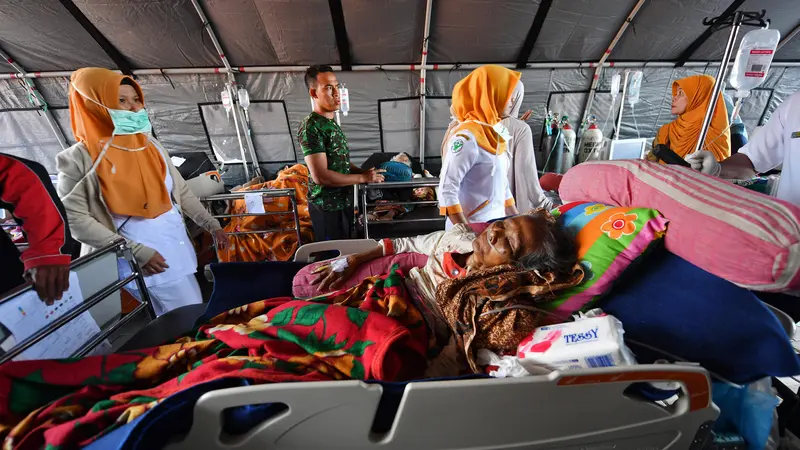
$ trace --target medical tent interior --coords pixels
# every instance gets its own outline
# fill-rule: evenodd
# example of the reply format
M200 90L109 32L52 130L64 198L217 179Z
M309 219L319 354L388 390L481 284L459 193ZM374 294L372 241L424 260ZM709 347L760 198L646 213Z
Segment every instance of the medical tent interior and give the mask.
M746 100L740 114L749 132L765 122L780 103L800 87L800 38L794 39L800 25L800 4L795 0L237 0L0 0L0 49L7 64L0 72L0 151L38 161L55 174L55 154L75 142L70 125L68 90L70 72L81 67L105 67L133 75L143 88L154 134L172 154L205 153L214 161L226 162L225 185L236 185L246 178L243 161L256 161L268 177L285 165L304 161L296 137L300 122L312 109L302 72L311 64L331 64L350 93L350 112L340 120L356 165L374 153L404 151L434 167L439 164L442 138L450 119L449 106L453 85L481 64L498 64L521 71L526 90L522 110L530 110L535 146L539 146L547 110L567 116L576 129L592 114L610 137L620 103L612 109L609 88L612 75L632 69L644 72L638 104L623 110L619 138L654 137L658 127L670 120L671 82L699 72L716 76L731 29L713 31L703 20L730 16L736 11L766 11L769 27L780 31L782 40L765 81ZM248 91L250 102L246 115L235 106L227 113L220 96L231 83ZM734 49L751 26L741 27Z

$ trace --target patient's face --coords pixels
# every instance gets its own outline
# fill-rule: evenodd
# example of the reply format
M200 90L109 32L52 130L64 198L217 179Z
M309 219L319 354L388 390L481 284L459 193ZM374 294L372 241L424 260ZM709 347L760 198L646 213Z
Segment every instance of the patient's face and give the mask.
M392 158L393 161L400 162L410 167L411 165L411 161L407 154L403 153L400 153Z
M473 243L474 261L476 268L487 268L510 263L525 255L538 250L541 243L539 230L546 225L546 215L523 215L492 223Z
M671 108L671 113L674 115L680 115L686 112L688 104L688 97L681 87L677 87L676 94L673 98Z

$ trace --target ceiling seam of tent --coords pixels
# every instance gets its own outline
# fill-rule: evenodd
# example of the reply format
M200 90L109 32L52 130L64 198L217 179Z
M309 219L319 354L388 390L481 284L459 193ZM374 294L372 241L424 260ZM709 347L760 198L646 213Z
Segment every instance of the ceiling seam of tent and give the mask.
M65 149L69 147L64 134L53 116L48 104L35 85L35 81L27 77L27 72L4 51L0 48L0 55L20 76L16 77L26 89L30 97L29 100L44 116L61 147Z
M678 58L675 67L683 67L689 59L711 36L716 31L713 25L709 25L701 35L690 44ZM732 16L745 1L746 0L734 0L724 12L719 17L721 21L730 16Z
M520 50L517 60L516 68L519 69L525 68L543 27L547 15L552 5L552 0L542 0L538 8L525 40Z
M58 0L62 5L78 23L102 49L106 54L117 66L120 71L126 75L133 76L133 71L131 65L127 59L97 28L83 13L74 3L72 0Z
M580 135L587 120L592 107L602 71L605 66L605 61L610 55L612 51L619 41L643 5L648 0L639 0L628 15L613 39L612 39L600 60L597 64L593 77L592 82L583 111L581 122L578 125L578 135ZM611 62L609 66L613 67L615 63Z
M341 0L328 0L336 43L339 54L340 63L343 71L351 71L353 66L350 45L345 22L343 8Z

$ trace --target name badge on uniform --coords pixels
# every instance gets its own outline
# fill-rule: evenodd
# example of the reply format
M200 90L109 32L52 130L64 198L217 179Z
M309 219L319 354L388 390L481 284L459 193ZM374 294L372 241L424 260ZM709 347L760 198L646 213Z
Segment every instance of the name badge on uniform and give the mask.
M512 139L512 136L506 127L500 122L498 122L492 127L495 132L500 136L502 140L507 142L508 141Z
M791 134L791 138L794 139L800 139L800 131L796 131Z

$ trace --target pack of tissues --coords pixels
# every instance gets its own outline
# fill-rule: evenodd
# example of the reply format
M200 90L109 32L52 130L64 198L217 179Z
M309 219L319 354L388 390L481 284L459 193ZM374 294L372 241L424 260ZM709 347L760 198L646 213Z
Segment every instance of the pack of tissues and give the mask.
M518 345L517 357L521 365L532 374L541 373L543 369L562 370L594 368L636 364L634 357L624 343L622 323L614 317L595 310L584 316L576 317L576 321L536 328L535 332Z

